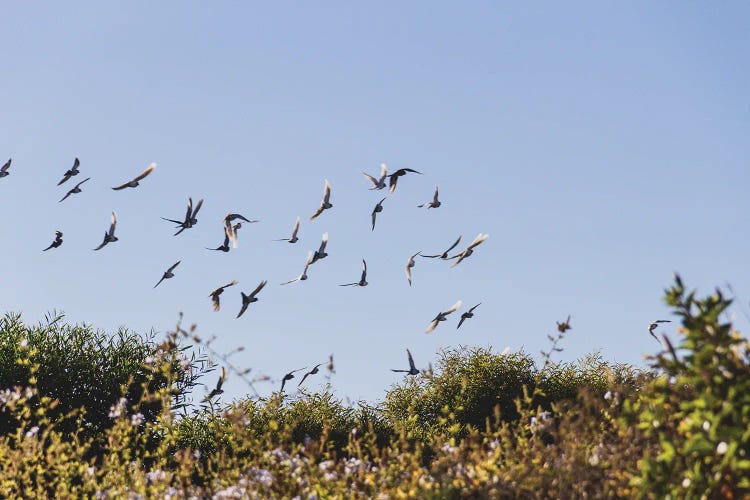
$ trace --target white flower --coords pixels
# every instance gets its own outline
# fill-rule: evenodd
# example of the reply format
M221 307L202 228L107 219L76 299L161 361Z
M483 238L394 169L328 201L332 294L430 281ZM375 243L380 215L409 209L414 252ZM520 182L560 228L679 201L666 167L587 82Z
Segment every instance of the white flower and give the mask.
M166 477L166 472L160 469L156 469L146 473L146 478L148 483L152 483L156 481L163 481Z
M321 471L326 471L333 466L333 461L331 460L327 460L319 463L318 466Z
M260 468L252 468L251 471L254 477L254 480L259 483L266 487L270 487L274 480L272 473L268 470Z
M726 454L728 450L728 446L726 442L722 441L717 445L716 452L717 454L722 455Z
M611 391L607 391L604 396L605 401L606 400L610 400L612 397L612 393Z
M709 431L710 427L710 422L708 421L704 421L702 425L703 430L705 431Z
M26 348L28 345L28 340L25 338L23 338L20 342L20 347L22 348Z
M327 481L332 481L336 480L338 476L337 475L335 471L333 472L326 472L324 475L324 480Z
M29 429L26 433L26 437L34 437L32 436L38 435L37 434L39 430L39 426L33 426L33 427Z
M88 468L87 466L86 472L89 476L93 476L95 472L95 468L93 466L89 466Z
M144 422L145 419L142 413L136 413L131 416L131 426L136 427L140 425Z
M691 482L692 481L688 478L684 478L682 482L682 486L683 488L687 488L690 486Z
M128 402L127 399L123 397L114 405L110 407L109 418L115 418L119 417L123 414Z

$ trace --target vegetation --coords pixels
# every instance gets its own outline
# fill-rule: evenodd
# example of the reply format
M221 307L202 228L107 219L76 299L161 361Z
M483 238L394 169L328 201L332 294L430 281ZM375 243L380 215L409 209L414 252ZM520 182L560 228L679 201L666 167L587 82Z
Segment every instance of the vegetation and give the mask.
M212 399L198 406L184 406L191 390L210 367L202 354L187 357L180 341L196 337L178 327L163 343L122 330L112 337L85 326L66 326L59 316L33 328L24 325L18 316L8 315L0 323L0 497L133 497L180 498L194 496L266 498L552 498L607 497L748 498L750 494L750 351L746 339L721 319L731 302L719 292L700 299L677 279L665 296L683 322L677 342L664 338L665 350L652 357L651 372L608 363L595 353L575 363L556 363L552 358L567 329L562 323L540 369L526 352L496 354L489 348L456 348L440 353L434 370L394 385L380 404L345 405L328 391L292 397L276 394L268 398L247 398L225 406Z

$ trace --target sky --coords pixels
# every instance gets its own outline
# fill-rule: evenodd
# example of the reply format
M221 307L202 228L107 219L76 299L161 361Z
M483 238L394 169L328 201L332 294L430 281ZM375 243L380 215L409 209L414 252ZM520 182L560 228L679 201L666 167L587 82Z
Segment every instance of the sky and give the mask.
M643 356L659 348L646 329L651 320L673 318L662 297L676 270L688 286L706 292L730 282L745 308L750 298L747 184L750 179L750 81L748 3L454 2L130 2L6 3L0 35L0 163L13 158L9 176L0 179L0 312L19 311L33 325L52 311L64 311L67 320L113 332L122 327L159 336L174 328L180 312L219 353L245 347L231 362L273 379L255 386L263 397L278 389L283 373L335 358L331 389L344 401L379 401L402 377L391 368L408 368L405 350L410 348L419 369L437 361L439 351L464 345L528 351L538 360L557 321L573 316L558 359L571 362L597 350L606 360L646 366ZM417 259L410 287L403 272L407 260L414 252L441 253L461 234L463 247L481 232L490 238L455 269L436 259ZM371 191L362 171L376 175L381 164L423 172L402 177L371 231L370 212L387 191ZM228 253L206 251L222 243L222 218L230 211L261 221L241 228L238 248ZM182 218L188 197L205 200L197 225L178 236L161 217ZM308 251L318 248L323 232L329 232L328 257L310 267L308 281L279 286L301 273ZM239 320L240 291L252 291L262 279L270 282ZM433 317L461 299L464 306L431 334L424 333ZM320 204L326 178L332 184L332 208L313 221L307 220ZM159 167L135 189L109 189L136 176L153 161ZM250 388L230 374L223 401L250 394ZM208 293L235 278L240 283L222 294L222 310L214 313ZM115 210L118 241L94 252ZM362 258L368 261L368 287L338 287L359 279ZM296 217L302 217L299 243L272 242L289 235ZM60 187L56 185L78 156L81 173ZM437 184L442 205L436 209L416 208L430 199ZM458 314L481 302L473 317L457 330ZM74 184L88 177L82 193L57 202ZM153 288L165 270L180 259L174 277ZM62 247L45 252L56 230L64 231ZM309 378L308 390L318 390L328 381L320 374ZM738 328L748 331L744 316L736 311ZM675 337L676 323L659 328Z

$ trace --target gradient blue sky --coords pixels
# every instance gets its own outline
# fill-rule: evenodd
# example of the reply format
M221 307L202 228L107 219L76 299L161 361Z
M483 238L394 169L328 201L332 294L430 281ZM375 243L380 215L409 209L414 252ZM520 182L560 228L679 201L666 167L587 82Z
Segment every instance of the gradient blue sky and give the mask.
M341 398L378 400L399 376L389 369L406 367L405 348L410 348L420 368L435 360L437 349L463 344L527 350L537 356L559 319L574 317L561 359L572 360L599 349L606 359L637 364L657 346L646 330L650 320L669 316L661 295L677 270L688 285L708 290L729 280L746 303L750 296L747 229L750 135L749 4L741 2L512 3L486 2L269 3L183 2L5 2L0 40L0 161L13 157L11 175L0 180L0 308L20 312L32 324L54 309L65 311L68 319L112 331L123 325L139 331L172 329L179 312L221 351L247 346L233 361L276 379L257 388L267 396L286 371L335 357L334 389ZM440 253L461 233L467 243L481 231L491 238L455 270L438 261L418 260L411 288L402 273L408 256L417 251ZM370 192L361 170L376 174L381 162L425 172L402 178L371 233L369 214L384 192ZM262 221L240 230L240 247L227 254L202 249L221 243L221 218L231 210ZM430 335L423 333L432 318L460 298L466 306L484 303L457 333L455 315ZM196 227L175 238L163 217L181 218L188 196L206 199ZM279 283L297 276L325 230L330 233L329 257L311 268L309 281L280 288ZM116 192L109 189L141 172L152 161L160 166L138 189ZM264 278L270 283L239 321L239 289L249 292ZM306 222L320 202L325 178L332 183L334 208L313 222ZM118 241L95 253L113 209L119 213ZM208 292L233 278L241 282L222 296L222 312L213 313ZM430 199L435 184L440 184L443 207L428 212L415 206ZM338 287L359 278L362 257L368 260L370 287ZM297 245L270 242L288 235L298 214L303 220ZM78 155L82 174L60 187L55 185ZM90 176L82 193L57 203L74 182ZM225 401L248 391L235 377L228 382ZM175 277L152 289L164 270L181 258ZM58 228L65 233L62 248L42 253Z

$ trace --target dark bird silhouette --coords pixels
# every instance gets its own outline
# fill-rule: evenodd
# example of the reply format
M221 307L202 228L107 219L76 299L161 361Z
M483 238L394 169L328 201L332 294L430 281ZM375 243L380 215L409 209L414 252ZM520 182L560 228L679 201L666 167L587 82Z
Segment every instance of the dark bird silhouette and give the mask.
M237 248L238 239L237 238L237 230L241 227L241 223L237 223L232 226L232 221L238 219L247 223L256 223L260 220L250 220L239 214L232 213L230 212L225 216L224 221L226 232L232 242L233 248Z
M209 296L212 300L214 311L220 311L220 296L226 288L236 285L238 283L235 279L233 281L216 289L211 292Z
M421 255L422 257L427 258L439 258L447 261L449 252L455 248L460 242L462 238L461 234L456 241L444 252L442 254L430 255Z
M391 369L391 371L395 372L399 372L406 373L409 375L418 375L420 372L416 367L412 356L409 350L407 348L408 359L410 368L408 369L410 370Z
M123 184L119 186L111 188L114 190L121 190L129 187L134 188L138 186L140 181L146 177L156 168L157 164L152 162L145 170L134 179Z
M367 267L366 262L363 258L362 262L363 264L363 268L361 276L359 282L355 282L341 285L339 286L358 286L363 287L368 285L368 282L366 281Z
M327 245L328 239L328 234L327 232L322 235L322 240L319 248L314 254L312 260L309 264L313 264L318 261L328 256L328 255L325 251Z
M247 295L243 292L241 292L242 302L242 306L240 311L237 316L238 319L243 314L251 303L259 301L256 296L263 288L267 284L267 280L263 280L259 284L254 291Z
M226 378L226 371L224 367L221 367L220 377L218 379L216 387L205 397L203 401L208 401L214 397L223 393L224 392L222 388L224 382Z
M192 198L189 198L189 200L185 216L183 221L170 219L162 217L162 219L175 223L180 229L173 235L176 236L186 229L192 228L197 222L197 214L201 208L203 203L203 199L199 200L194 209L193 205Z
M304 370L308 367L303 367L305 368L302 368L291 371L284 375L281 386L280 393L283 393L284 387L286 382L294 378L294 373L298 372L299 371Z
M415 257L419 255L420 255L421 252L417 252L408 259L407 264L405 268L405 273L410 286L411 286L412 282L412 277L411 270L415 265Z
M334 206L329 202L330 200L331 190L331 186L328 180L326 178L325 182L324 193L323 199L320 206L316 211L310 218L309 220L312 220L318 217L324 210L332 208Z
M310 370L311 371L306 372L300 381L297 387L300 387L301 385L305 380L308 376L316 374L319 372L319 367L326 363L321 363L316 365Z
M386 198L385 197L379 201L374 208L371 214L372 226L372 230L374 231L376 220L377 213L383 212L383 208L382 204Z
M452 307L446 311L438 313L438 315L433 319L431 323L426 330L426 333L430 333L438 326L439 322L445 321L447 320L447 316L454 312L461 307L462 301L458 300Z
M53 248L57 248L62 245L63 241L62 237L64 235L63 234L60 230L56 231L56 236L54 241L46 248L42 251L46 251Z
M662 323L669 323L672 321L670 320L656 320L652 322L651 322L649 326L649 332L654 339L661 344L661 342L653 331Z
M297 236L300 224L300 217L298 216L296 220L295 226L294 226L292 234L290 238L285 238L273 240L276 241L286 241L292 244L297 242L298 241L298 237Z
M557 326L558 332L563 333L572 328L570 324L570 321L571 317L569 314L567 318L565 321L561 322L556 322Z
M313 254L311 250L308 255L304 269L301 275L296 278L280 284L284 285L299 281L303 281L308 279L307 273L308 269L312 262Z
M471 318L474 316L473 312L481 303L478 304L470 308L469 311L465 312L462 314L458 324L457 329L461 327L462 323L467 319Z
M381 167L380 177L376 179L376 178L364 172L362 172L365 177L372 183L373 187L369 188L371 190L380 190L386 187L385 180L387 176L387 166L383 163Z
M80 163L78 158L75 158L74 162L73 167L65 172L63 178L58 182L58 186L62 184L68 180L73 176L77 175L79 172L79 167Z
M399 169L389 176L389 192L392 193L395 191L399 177L404 176L408 172L419 174L422 173L409 168L403 168Z
M164 272L162 277L153 288L156 288L163 280L172 278L174 275L173 270L179 265L181 261L177 261L176 263L171 266L168 270Z
M92 250L96 251L99 250L105 246L109 243L118 241L118 238L114 235L117 222L116 212L113 211L112 214L110 227L108 232L105 232L104 238L101 244L96 248Z
M473 241L469 246L460 253L449 258L449 259L459 259L449 267L454 268L459 264L465 259L472 255L474 251L473 249L487 239L489 235L480 233Z
M210 248L206 247L206 249L211 250L226 252L230 251L229 241L230 243L230 238L229 234L230 232L225 226L224 231L224 240L222 245L216 248Z
M1 167L0 168L0 178L10 175L10 172L8 171L10 167L12 162L12 158L11 158Z
M440 206L441 206L441 203L438 199L438 187L436 184L433 199L429 202L428 202L418 205L419 208L425 207L425 205L428 209L432 208L436 208Z
M81 192L80 186L91 178L87 178L77 184L70 190L66 193L66 195L58 202L62 202L72 194L76 194Z

